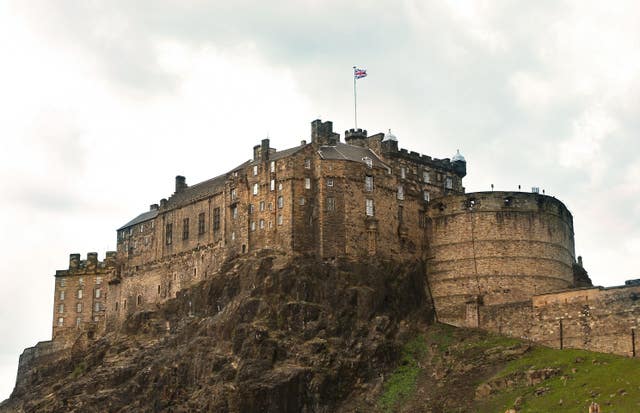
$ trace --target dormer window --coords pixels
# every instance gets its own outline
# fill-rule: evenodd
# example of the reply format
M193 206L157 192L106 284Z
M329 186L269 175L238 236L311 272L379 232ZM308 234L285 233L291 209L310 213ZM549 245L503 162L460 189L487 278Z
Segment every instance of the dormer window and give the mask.
M368 157L365 157L361 159L364 161L368 168L372 168L373 164L372 159Z

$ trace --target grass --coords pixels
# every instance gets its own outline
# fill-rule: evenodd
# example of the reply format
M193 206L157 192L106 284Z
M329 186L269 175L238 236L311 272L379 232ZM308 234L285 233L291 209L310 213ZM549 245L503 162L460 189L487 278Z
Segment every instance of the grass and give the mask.
M428 349L427 343L423 335L419 335L406 343L402 350L402 354L400 364L394 371L385 384L384 390L379 400L379 406L382 411L386 413L394 412L398 406L411 397L415 393L418 376L421 370L419 363L420 359L425 355Z
M609 413L618 412L640 412L640 361L619 356L571 349L557 350L538 346L520 358L509 362L505 368L497 374L496 378L505 377L518 372L525 372L532 369L555 368L560 369L560 374L534 386L527 386L525 382L517 386L500 392L494 395L477 410L481 412L490 412L503 411L512 406L517 397L522 397L521 413L529 413L561 411L565 413L585 413L592 401L599 403L602 410ZM542 395L536 397L535 392L539 388L549 389Z
M81 375L86 371L86 365L85 361L81 361L78 365L76 365L72 373L71 374L71 378L74 379L75 379Z

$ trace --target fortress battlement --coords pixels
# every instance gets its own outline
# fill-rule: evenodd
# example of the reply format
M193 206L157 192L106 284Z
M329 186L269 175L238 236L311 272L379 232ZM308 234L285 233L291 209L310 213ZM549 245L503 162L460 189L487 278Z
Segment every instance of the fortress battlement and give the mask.
M112 269L116 267L116 259L117 251L106 251L105 258L103 261L98 260L98 253L94 252L87 253L87 257L84 261L80 259L81 255L77 253L70 254L69 259L69 265L68 269L62 270L57 270L55 274L56 277L70 276L75 275L81 275L104 269Z

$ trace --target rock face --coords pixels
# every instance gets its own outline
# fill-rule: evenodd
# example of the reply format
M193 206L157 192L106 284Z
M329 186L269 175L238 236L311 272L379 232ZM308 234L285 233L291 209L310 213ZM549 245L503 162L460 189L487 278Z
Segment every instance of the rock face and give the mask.
M380 385L381 377L396 363L403 338L416 323L424 324L433 319L433 307L425 282L425 270L422 262L402 263L378 260L321 263L310 258L291 259L263 251L260 256L230 261L220 273L187 290L154 311L137 312L130 317L120 330L92 342L76 343L73 350L53 358L49 356L47 365L35 364L26 369L11 397L0 406L2 412L56 412L61 411L90 412L119 411L126 412L187 411L232 412L338 412L357 411L347 399L357 393L364 398Z

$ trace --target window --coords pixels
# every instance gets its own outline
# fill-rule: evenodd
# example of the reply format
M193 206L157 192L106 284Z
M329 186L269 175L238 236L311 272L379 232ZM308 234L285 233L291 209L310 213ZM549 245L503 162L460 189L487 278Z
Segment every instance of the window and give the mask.
M237 192L236 188L232 188L230 192L231 199L233 200L237 198Z
M264 201L260 201L259 208L260 211L264 211L265 209L265 203Z
M83 312L82 311L82 303L77 303L76 311L79 313Z
M399 222L403 222L403 206L399 206L398 209L398 215L397 213L398 220Z
M329 211L334 211L335 209L335 198L331 197L327 197L326 200L326 210Z
M99 312L101 308L100 302L96 302L94 306L94 310L95 312Z
M95 282L98 286L99 285L102 283L102 278L101 276L97 276L95 280Z
M368 192L372 192L374 187L374 180L373 176L365 176L365 191Z
M311 187L311 182L310 178L305 178L305 189L310 189Z
M373 199L366 199L365 211L367 216L374 216L374 203Z
M203 212L204 213L200 213L198 217L198 234L201 235L205 233L205 213Z
M283 216L280 214L279 214L277 219L278 225L282 225L283 223Z
M115 311L119 311L119 303L117 302L115 302Z
M404 200L404 189L402 185L398 185L397 190L397 199L400 200Z
M83 285L84 283L83 277L79 277L78 282L80 285Z
M250 229L251 231L255 231L256 227L256 225L255 221L251 221L250 224Z
M269 221L268 223L268 227L270 230L273 226L272 221Z
M64 323L64 319L63 317L59 317L57 321L57 326L59 327L63 327Z
M64 313L64 304L59 304L58 308L58 312L60 313Z
M167 225L166 223L165 237L166 245L171 245L172 243L172 223L168 223Z
M126 309L127 309L127 299L124 299L123 302L123 308Z
M99 321L99 317L98 316L94 316L93 319L94 322L98 322Z
M77 317L76 320L76 328L80 328L81 327L82 319L79 317Z
M275 172L275 161L271 161L270 164L270 172Z
M428 191L424 190L423 193L423 199L425 202L429 202L430 200L430 193Z
M450 177L446 177L445 182L445 188L448 189L452 189L453 183L453 179Z
M278 183L278 189L280 192L283 188L283 185L280 181L280 183Z
M260 219L259 222L259 227L260 229L264 229L265 223L264 224L264 219Z
M428 183L430 182L430 175L428 171L423 171L423 182Z
M144 230L144 224L141 224L140 227L140 232L142 233Z
M236 205L235 205L231 207L231 214L233 219L236 219L238 215L238 209Z
M79 289L77 292L77 297L78 299L82 299L83 297L83 290Z
M363 160L367 166L368 168L372 168L373 163L371 158L367 157L364 157Z
M405 179L406 177L406 169L405 167L401 167L400 170L400 175L401 179Z
M99 288L98 287L95 291L95 298L101 298L101 289Z
M276 180L272 179L270 181L270 191L274 191L275 189L275 181Z
M231 236L231 240L234 241L236 237L235 235L235 231L232 231Z
M182 238L183 240L187 240L189 237L189 218L184 218L183 221L183 229Z
M425 228L426 226L426 216L424 212L420 210L419 215L419 227L421 228Z
M255 211L254 210L253 204L249 204L248 207L248 213L251 214Z
M282 196L279 196L277 200L278 209L279 208L283 208L284 204L284 200Z
M308 159L308 158L304 160L304 165L305 169L311 169L311 159Z
M334 182L333 179L329 178L328 180L327 178L327 187L332 187L334 186Z
M259 193L259 185L258 183L254 183L253 186L253 195L258 195Z
M220 208L218 207L217 206L214 210L214 218L213 227L214 231L219 230L220 228Z
M254 165L253 168L253 175L256 176L258 175L258 165Z
M137 305L141 305L142 303L142 295L138 295L137 298Z
M132 235L133 231L133 227L130 227L128 230L128 234L131 235Z
M59 298L60 300L64 300L65 298L65 291L63 290L61 290L59 294Z
M300 205L305 205L306 200L305 199L304 197L300 197L299 202Z
M65 287L66 285L66 280L65 278L61 278L59 282L60 287Z

